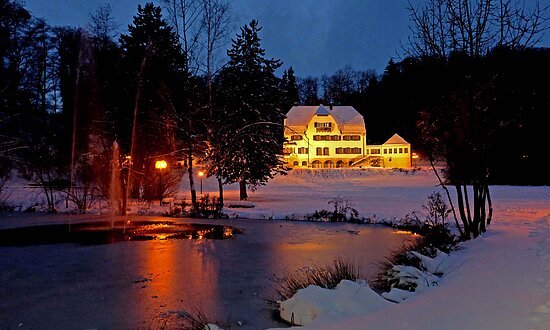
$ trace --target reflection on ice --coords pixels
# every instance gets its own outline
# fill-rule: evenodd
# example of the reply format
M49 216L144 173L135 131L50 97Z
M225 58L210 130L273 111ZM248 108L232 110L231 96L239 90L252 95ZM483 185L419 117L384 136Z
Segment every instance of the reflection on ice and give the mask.
M114 224L107 222L92 222L72 224L70 230L67 225L48 225L16 228L0 230L0 246L18 246L63 243L98 244L106 244L124 241L161 240L172 239L226 239L231 238L240 231L232 227L213 224L178 224L167 221L128 221Z

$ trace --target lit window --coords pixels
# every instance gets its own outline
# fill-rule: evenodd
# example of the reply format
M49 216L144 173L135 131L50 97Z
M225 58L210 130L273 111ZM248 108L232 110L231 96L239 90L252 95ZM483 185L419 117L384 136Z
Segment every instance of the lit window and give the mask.
M307 162L305 161L302 162L302 167L307 167Z
M294 161L293 164L293 166L298 166L299 165L298 161Z
M323 155L323 149L319 147L317 147L316 150L316 155Z
M323 148L323 155L329 155L329 149L330 148L327 147Z
M408 152L408 148L406 148L408 147L404 148L404 153L407 154Z
M397 154L398 149L396 148L394 148L394 153Z
M328 132L332 131L332 123L330 122L315 122L314 124L314 128L315 126L317 132Z
M384 155L385 154L387 154L387 150L385 147L383 150ZM390 151L391 151L391 150L390 149Z
M371 149L371 154L380 154L380 149L376 148L378 149Z
M391 147L389 150L389 154L392 154L393 151Z
M403 148L399 148L399 153L403 153Z
M301 135L292 135L291 138L292 141L296 141L301 140L303 139Z

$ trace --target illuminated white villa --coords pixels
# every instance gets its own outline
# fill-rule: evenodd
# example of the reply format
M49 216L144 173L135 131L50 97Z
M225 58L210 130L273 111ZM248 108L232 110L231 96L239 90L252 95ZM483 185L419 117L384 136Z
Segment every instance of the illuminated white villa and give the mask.
M298 167L309 168L375 167L399 168L411 167L411 151L410 144L397 134L393 136L382 145L366 145L366 130L363 116L351 106L321 106L293 106L286 115L284 132L286 141L284 145L284 157L286 164L289 168Z

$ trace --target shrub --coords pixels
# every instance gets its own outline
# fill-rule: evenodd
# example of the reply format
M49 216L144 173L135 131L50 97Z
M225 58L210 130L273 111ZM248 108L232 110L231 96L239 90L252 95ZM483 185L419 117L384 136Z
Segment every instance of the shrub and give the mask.
M436 226L441 225L445 226L447 218L451 210L447 205L439 192L435 192L428 196L428 201L423 206L423 208L427 213L425 221L427 225L432 226Z
M322 267L317 266L304 268L287 274L279 278L274 278L277 285L276 291L280 295L281 299L285 300L290 298L300 289L306 288L310 285L315 285L323 288L334 289L343 279L355 281L360 278L358 266L351 261L338 258L332 264Z
M211 198L209 194L205 194L205 195L201 197L197 205L197 209L191 209L188 215L192 217L205 218L225 218L226 216L222 211L223 207L216 196L212 197Z
M414 287L406 285L404 287L395 275L394 266L398 265L414 267L422 271L423 269L420 259L410 252L415 251L425 256L432 258L436 257L438 250L448 254L452 251L457 249L460 240L449 230L446 220L450 212L450 210L439 193L430 194L427 202L423 207L427 214L424 214L424 220L420 220L417 213L413 212L406 216L399 227L415 231L423 236L413 242L406 242L399 249L395 251L384 261L380 263L380 270L373 281L373 287L378 290L383 291L388 291L393 287L414 291Z
M199 308L195 307L192 312L182 311L169 311L161 314L153 319L153 321L149 328L164 329L176 329L195 330L199 330L222 329L218 327L217 323L209 322L206 316ZM223 323L222 325L225 330L230 328L228 323Z
M401 247L392 252L384 261L379 262L379 270L372 282L373 288L380 291L390 291L396 284L389 275L391 272L394 265L401 265L419 267L419 260L407 252L422 249L422 243L419 239L415 241L404 242Z
M359 222L359 214L357 210L351 207L349 200L337 197L327 203L330 205L331 203L334 207L334 211L324 210L317 210L312 214L306 216L306 220L313 221L338 222Z

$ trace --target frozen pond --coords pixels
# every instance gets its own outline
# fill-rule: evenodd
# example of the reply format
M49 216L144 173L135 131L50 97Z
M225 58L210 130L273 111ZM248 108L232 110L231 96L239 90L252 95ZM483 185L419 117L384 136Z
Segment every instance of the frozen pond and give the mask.
M100 329L157 328L177 326L179 312L201 310L211 321L220 321L240 329L260 329L284 325L273 320L269 300L277 299L272 279L276 276L306 266L327 264L337 257L351 258L360 265L362 274L372 275L376 269L376 263L410 236L397 233L389 228L362 225L276 221L240 220L204 221L177 219L179 223L221 224L241 229L243 233L231 239L217 240L201 239L131 241L100 245L83 245L71 243L14 247L0 246L0 327L13 328ZM158 221L167 219L158 217L138 217L139 220ZM14 220L2 222L2 228L13 227Z

